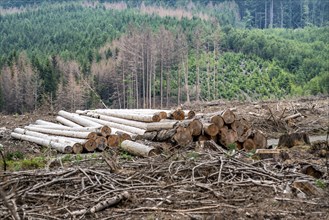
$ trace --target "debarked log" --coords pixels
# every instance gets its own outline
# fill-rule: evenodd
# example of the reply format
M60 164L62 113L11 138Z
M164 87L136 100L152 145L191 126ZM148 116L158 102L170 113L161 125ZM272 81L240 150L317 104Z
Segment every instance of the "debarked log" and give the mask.
M133 155L145 157L148 157L155 153L155 148L153 147L142 144L128 140L126 140L121 143L121 148L126 151Z
M11 135L12 137L21 140L23 140L36 143L37 144L44 146L48 146L62 153L72 153L72 147L65 144L52 141L47 139L30 136L16 133L12 132Z

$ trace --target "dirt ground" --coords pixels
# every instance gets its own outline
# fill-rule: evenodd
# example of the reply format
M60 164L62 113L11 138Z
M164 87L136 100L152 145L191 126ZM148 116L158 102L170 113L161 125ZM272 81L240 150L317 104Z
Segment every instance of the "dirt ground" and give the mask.
M45 165L48 170L40 169L36 172L32 170L15 172L11 171L0 172L0 186L9 191L8 197L15 198L12 192L14 183L17 190L16 206L20 215L26 214L27 219L66 219L73 218L72 212L90 207L101 201L103 197L112 198L125 191L129 193L129 198L125 198L116 206L94 213L85 213L76 219L329 219L329 211L328 162L322 153L327 145L323 142L301 148L287 149L288 158L281 157L270 160L261 161L241 152L221 152L213 146L198 152L194 146L163 153L155 157L142 159L125 155L117 149L109 152L116 161L107 161L108 156L98 153L87 155L67 157L28 142L10 139L10 132L17 127L23 127L39 119L55 121L55 113L37 113L33 114L17 115L0 115L0 141L5 155L21 151L25 158L41 157L45 158ZM318 135L326 136L329 124L329 97L313 97L293 100L245 103L220 101L193 105L192 109L198 112L216 112L230 107L236 114L249 120L254 127L264 132L268 138L277 138L284 133L305 132L311 136ZM294 181L309 181L316 189L316 193L310 193L306 190L294 186ZM315 177L303 174L301 169L309 164L321 171L321 177ZM11 219L7 209L0 206L0 218ZM287 116L301 113L297 118L286 120ZM109 165L113 162L118 169L114 169ZM54 172L49 175L49 170ZM62 180L57 182L53 179Z

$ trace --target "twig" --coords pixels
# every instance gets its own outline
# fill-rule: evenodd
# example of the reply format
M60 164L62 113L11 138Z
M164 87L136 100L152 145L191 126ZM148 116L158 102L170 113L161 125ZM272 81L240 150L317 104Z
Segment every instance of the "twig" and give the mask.
M17 212L17 208L15 203L13 199L12 201L11 199L12 205L10 205L8 200L6 196L6 194L1 186L0 187L0 195L4 203L4 204L11 213L12 217L16 220L20 220L20 218Z

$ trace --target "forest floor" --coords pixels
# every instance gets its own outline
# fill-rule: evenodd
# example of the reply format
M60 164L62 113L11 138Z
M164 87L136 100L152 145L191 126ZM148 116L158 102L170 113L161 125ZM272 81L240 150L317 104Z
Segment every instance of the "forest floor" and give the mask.
M214 146L208 146L200 151L194 146L169 151L151 158L137 158L121 152L117 149L109 152L77 155L61 155L48 149L28 142L10 139L10 133L14 128L23 127L39 119L54 121L56 113L43 112L21 115L0 115L0 143L7 161L7 171L3 173L3 163L1 161L0 184L8 193L8 201L15 201L18 214L34 219L62 219L74 216L73 210L82 210L92 206L106 199L120 195L124 197L118 205L95 213L79 213L77 218L90 219L240 219L329 219L328 155L326 138L329 124L329 97L313 97L302 99L245 103L236 101L226 102L220 101L194 104L192 109L198 112L213 112L229 108L233 109L235 114L250 121L254 128L262 130L269 139L276 140L284 133L305 132L312 137L318 137L319 140L312 142L312 146L302 146L284 150L288 156L271 159L260 160L253 155L242 152L222 151ZM301 173L305 166L315 167L320 176L311 176ZM0 205L0 219L10 216L8 210ZM298 181L311 183L304 188L296 185ZM299 113L299 117L289 120L284 119ZM15 183L15 191L11 187ZM127 192L129 196L121 193Z

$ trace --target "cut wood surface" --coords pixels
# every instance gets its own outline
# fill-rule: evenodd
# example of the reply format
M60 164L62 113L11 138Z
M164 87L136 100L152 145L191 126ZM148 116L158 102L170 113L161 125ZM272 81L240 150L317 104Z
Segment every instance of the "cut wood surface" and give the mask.
M234 122L235 118L235 114L230 109L226 109L226 111L225 109L221 115L223 119L226 124L230 124Z
M195 119L191 121L190 122L188 126L191 132L192 136L198 136L202 134L203 126L202 122L200 120L196 119Z
M217 126L218 125L216 125L213 123L206 123L204 122L202 123L203 127L204 133L210 136L216 136L218 134L219 130Z
M128 140L126 140L122 142L120 147L126 151L132 154L133 155L145 157L151 156L155 152L155 148L153 147L142 144Z
M120 143L120 137L116 134L110 134L107 138L107 142L110 147L118 147Z
M33 142L40 145L50 147L62 153L72 153L72 147L65 144L52 141L47 139L41 138L36 137L27 135L19 134L14 132L10 135L14 138L26 141Z
M294 146L303 145L308 145L312 144L310 142L309 136L305 133L294 133L290 134L285 134L279 137L278 147L286 147L290 148Z
M62 110L58 112L58 115L63 117L76 123L83 126L88 127L100 127L101 125L97 123L87 119L81 117L77 114L73 113L70 113Z
M66 126L73 127L82 127L82 126L67 119L63 117L59 116L58 117L57 115L56 120Z
M78 143L75 143L72 147L72 149L75 154L79 154L83 152L83 145Z
M101 151L104 151L107 147L107 141L106 137L102 136L98 136L100 137L97 137L95 141L96 143L96 148Z
M220 116L222 115L214 115L216 116L212 116L210 120L210 122L215 124L218 128L219 129L223 127L224 125L224 121L222 117Z
M84 149L88 152L92 152L96 150L97 146L96 141L92 139L89 139L84 145Z
M177 130L176 128L176 133L173 137L173 138L177 143L180 146L185 146L189 144L193 141L193 138L191 132L189 128L185 128L181 126L178 126Z
M267 139L263 133L261 131L257 130L256 130L253 135L253 138L252 138L256 146L256 148L266 148L267 146Z
M243 149L247 151L251 151L256 149L256 146L253 140L251 139L247 139L243 144Z

